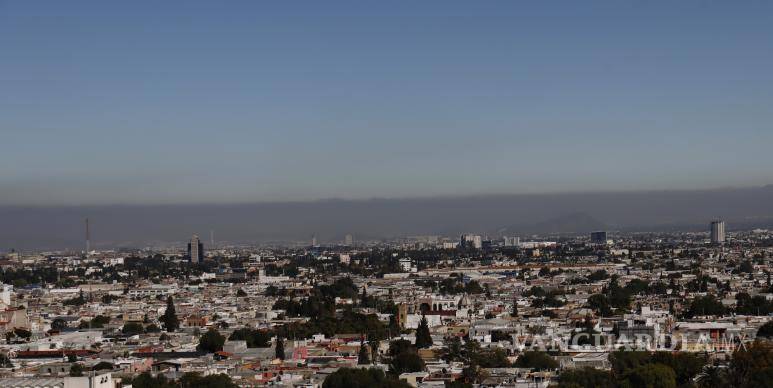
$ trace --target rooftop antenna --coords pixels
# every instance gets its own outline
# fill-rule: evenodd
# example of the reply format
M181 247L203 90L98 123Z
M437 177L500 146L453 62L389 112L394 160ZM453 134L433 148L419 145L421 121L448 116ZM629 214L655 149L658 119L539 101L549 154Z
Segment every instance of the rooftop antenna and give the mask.
M85 225L86 245L86 257L88 258L90 250L90 233L89 220L87 217L85 220Z

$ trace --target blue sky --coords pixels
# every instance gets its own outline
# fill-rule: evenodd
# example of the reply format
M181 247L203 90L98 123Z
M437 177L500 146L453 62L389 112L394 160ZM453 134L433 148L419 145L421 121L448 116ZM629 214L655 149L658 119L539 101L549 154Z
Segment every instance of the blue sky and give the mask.
M773 3L760 1L459 2L449 1L255 2L44 2L0 1L0 204L89 204L235 202L506 193L700 188L773 184Z

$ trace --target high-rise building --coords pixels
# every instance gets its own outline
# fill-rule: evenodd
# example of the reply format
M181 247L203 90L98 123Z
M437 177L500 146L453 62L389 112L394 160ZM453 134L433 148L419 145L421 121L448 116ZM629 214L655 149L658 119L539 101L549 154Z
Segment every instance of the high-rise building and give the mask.
M513 247L518 246L520 242L520 238L515 236L513 237L504 236L504 246L507 247Z
M593 244L606 244L607 242L607 232L605 231L595 231L597 232L592 232L590 235L590 242Z
M344 245L348 246L352 246L354 242L354 238L353 235L349 234L348 233L345 237Z
M197 235L193 235L193 236L187 247L188 256L191 263L202 263L204 258L204 253L203 244Z
M720 244L725 242L725 222L721 220L716 220L711 222L711 228L710 226L711 234L711 243L716 244Z
M482 243L482 238L480 235L466 234L461 236L460 243L461 248L468 248L481 249L483 244Z
M317 247L319 245L318 242L316 235L312 235L311 246L313 247Z

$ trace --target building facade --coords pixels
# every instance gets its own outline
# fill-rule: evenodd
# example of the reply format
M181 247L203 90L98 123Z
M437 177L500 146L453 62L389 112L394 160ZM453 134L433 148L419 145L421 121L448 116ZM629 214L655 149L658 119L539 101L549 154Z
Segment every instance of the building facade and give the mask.
M188 244L187 249L189 259L191 263L199 263L203 262L204 254L203 244L202 243L197 235L194 235L191 240Z
M595 231L597 232L592 232L590 235L590 240L592 244L606 244L607 242L607 232L605 231Z
M725 242L725 222L720 220L716 220L711 223L711 242L714 244L720 244Z

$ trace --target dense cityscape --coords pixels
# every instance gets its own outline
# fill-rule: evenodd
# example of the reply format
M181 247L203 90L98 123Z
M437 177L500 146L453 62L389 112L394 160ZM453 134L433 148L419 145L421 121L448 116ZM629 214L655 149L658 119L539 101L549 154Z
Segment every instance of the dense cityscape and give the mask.
M773 388L773 1L465 1L461 0L321 1L166 1L0 0L0 388Z
M91 250L89 239L81 252L6 252L0 261L2 288L0 330L5 340L0 347L0 387L239 387L276 385L302 387L387 386L438 387L492 386L525 387L651 386L655 387L762 386L768 383L773 349L765 339L773 337L773 291L769 266L773 255L773 231L725 229L724 221L714 221L702 232L664 233L625 233L598 231L575 235L489 236L465 234L458 237L416 236L388 241L358 241L354 232L340 241L320 242L316 237L282 246L229 245L193 236L189 243L170 248Z

